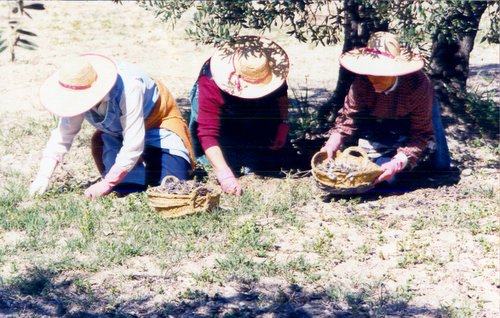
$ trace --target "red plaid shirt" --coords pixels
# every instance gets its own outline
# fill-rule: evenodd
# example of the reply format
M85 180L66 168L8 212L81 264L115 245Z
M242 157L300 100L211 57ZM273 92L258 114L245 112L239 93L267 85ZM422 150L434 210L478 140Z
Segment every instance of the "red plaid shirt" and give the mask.
M413 166L419 159L425 149L434 138L434 132L432 122L433 89L430 80L421 70L410 74L398 77L397 85L388 92L376 93L373 87L366 76L358 76L351 86L348 94L331 131L340 133L345 138L353 138L360 127L357 119L366 116L382 119L396 119L405 118L409 119L409 131L402 131L401 135L407 136L408 140L405 145L396 150L408 156L408 163ZM376 130L372 134L377 135Z

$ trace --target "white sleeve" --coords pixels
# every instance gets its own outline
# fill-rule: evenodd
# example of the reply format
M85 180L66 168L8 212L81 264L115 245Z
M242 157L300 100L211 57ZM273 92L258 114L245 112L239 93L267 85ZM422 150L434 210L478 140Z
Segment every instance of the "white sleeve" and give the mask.
M119 166L129 171L133 168L143 152L145 141L145 131L143 109L143 96L144 98L143 86L141 82L135 79L126 85L125 84L125 89L120 101L120 106L122 113L120 119L123 131L123 143L122 147L118 153L116 158L115 165Z
M75 136L77 135L81 128L82 123L84 119L83 115L79 115L72 117L63 117L59 119L58 126L53 130L49 139L43 152L43 157L50 157L56 159L58 162L62 162L64 156L70 149Z

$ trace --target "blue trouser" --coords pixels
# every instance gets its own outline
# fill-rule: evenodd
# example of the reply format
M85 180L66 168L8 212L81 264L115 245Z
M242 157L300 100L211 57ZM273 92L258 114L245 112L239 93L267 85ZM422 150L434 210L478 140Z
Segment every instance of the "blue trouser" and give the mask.
M434 138L435 146L433 151L429 155L427 159L417 164L416 170L420 170L446 171L450 169L451 160L449 150L446 139L445 132L442 122L439 107L439 103L437 99L434 99L432 111L432 120L434 132ZM375 161L379 166L391 160L391 157L379 157ZM396 181L397 176L388 181L390 183Z
M432 118L434 131L435 143L436 144L435 149L433 153L431 153L430 168L438 170L449 170L450 168L451 160L449 150L446 139L445 132L440 114L439 103L436 97L434 100L432 112Z
M150 146L146 145L142 154L141 159L136 165L116 187L112 190L116 191L133 192L146 190L148 186L156 186L160 184L162 179L166 176L171 175L176 177L180 180L184 180L188 179L191 166L185 159L175 155L171 155L168 149ZM113 136L102 132L101 136L103 144L103 151L102 158L105 169L104 176L109 170L114 164L118 153L122 146L122 138Z
M416 165L420 166L435 170L449 170L451 161L449 151L445 135L445 131L442 123L437 99L435 99L433 104L432 113L432 121L434 133L434 145L425 149L421 160ZM404 132L406 130L399 128L393 129L388 133L384 134L384 130L390 130L386 123L385 126L375 128L370 126L369 134L364 137L382 156L372 160L378 164L382 164L390 160L396 153L397 149L405 144L408 139ZM391 122L390 125L397 126L399 122ZM380 130L375 133L376 129ZM383 148L376 148L381 146Z

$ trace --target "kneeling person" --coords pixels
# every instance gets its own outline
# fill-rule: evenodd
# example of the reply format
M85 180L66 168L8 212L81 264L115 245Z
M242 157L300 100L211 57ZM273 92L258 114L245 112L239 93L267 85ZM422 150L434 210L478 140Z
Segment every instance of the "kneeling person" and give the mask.
M144 191L148 185L157 186L165 175L173 175L180 179L186 179L190 177L194 162L190 134L174 99L166 87L160 82L154 80L138 67L127 63L116 63L109 58L96 54L86 54L70 60L44 82L40 90L41 103L47 110L60 117L57 128L53 130L50 138L44 150L38 174L30 187L30 194L40 194L46 191L50 178L56 167L70 148L85 119L98 130L92 139L92 153L103 179L85 190L85 196L93 198L108 194L112 191L125 192Z
M432 84L426 74L421 71L424 64L423 60L417 56L411 56L401 48L395 35L385 32L377 32L370 37L367 47L347 52L340 57L340 65L357 75L352 85L331 131L331 135L322 150L327 152L329 157L345 144L359 146L365 149L372 160L381 166L384 171L375 182L392 181L396 175L405 169L420 167L431 170L448 170L450 166L450 157L439 111L439 103L434 99Z
M288 57L283 49L270 39L254 36L240 36L232 43L228 43L219 48L216 52L202 67L198 79L193 88L191 96L191 118L189 127L193 138L195 154L198 158L205 156L213 167L218 180L224 192L238 195L241 194L241 188L236 177L241 170L265 175L269 173L273 174L282 169L294 168L294 162L298 161L298 156L287 139L289 128L287 121L289 104L286 79L289 67Z

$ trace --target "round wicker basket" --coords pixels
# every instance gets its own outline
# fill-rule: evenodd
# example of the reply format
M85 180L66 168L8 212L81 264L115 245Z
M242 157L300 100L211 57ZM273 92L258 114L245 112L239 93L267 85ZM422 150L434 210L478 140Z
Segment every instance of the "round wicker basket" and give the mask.
M377 164L370 161L366 153L362 148L356 147L348 147L343 152L337 151L334 158L329 159L326 152L317 152L311 159L312 174L319 188L333 194L353 194L362 193L373 188L375 179L384 172ZM356 168L355 171L335 171L335 178L322 168L329 160L333 160L337 167L347 166Z
M150 203L161 216L167 218L173 218L205 211L208 211L219 206L220 196L220 190L207 186L203 186L195 187L189 194L180 194L170 193L163 191L167 182L180 182L175 176L166 176L158 187L149 188L146 192Z

